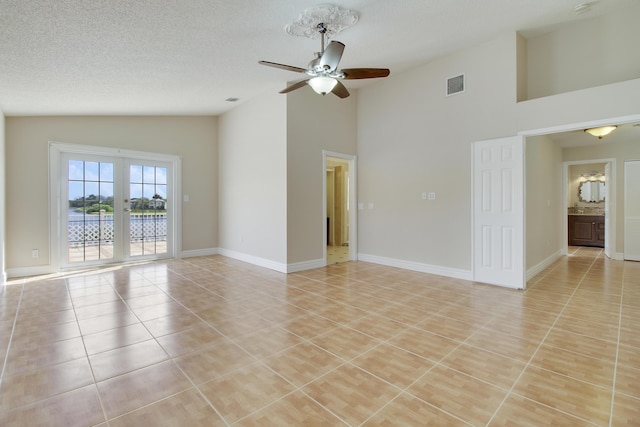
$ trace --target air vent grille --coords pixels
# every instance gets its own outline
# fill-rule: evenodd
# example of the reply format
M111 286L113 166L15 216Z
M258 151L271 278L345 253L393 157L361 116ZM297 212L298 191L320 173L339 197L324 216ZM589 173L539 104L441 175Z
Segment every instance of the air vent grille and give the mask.
M447 86L446 95L448 96L464 92L465 89L464 74L462 74L457 76L448 78L447 81Z

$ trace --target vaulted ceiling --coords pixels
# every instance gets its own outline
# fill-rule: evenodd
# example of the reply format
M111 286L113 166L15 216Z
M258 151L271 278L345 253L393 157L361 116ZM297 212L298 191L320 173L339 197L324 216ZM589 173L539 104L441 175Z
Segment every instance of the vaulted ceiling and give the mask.
M134 0L0 0L0 109L7 115L52 115L219 114L262 93L281 90L288 81L298 78L297 74L258 65L259 59L305 67L319 48L319 40L287 35L283 28L306 10L317 6L319 2L298 0ZM341 68L382 67L391 69L392 77L407 69L459 49L475 45L509 31L518 31L528 37L569 21L591 18L630 3L635 0L594 0L586 12L575 13L576 0L334 0L334 4L357 13L360 21L334 37L347 45L341 64ZM349 81L344 83L349 89L370 83ZM237 103L227 102L226 98L240 98Z

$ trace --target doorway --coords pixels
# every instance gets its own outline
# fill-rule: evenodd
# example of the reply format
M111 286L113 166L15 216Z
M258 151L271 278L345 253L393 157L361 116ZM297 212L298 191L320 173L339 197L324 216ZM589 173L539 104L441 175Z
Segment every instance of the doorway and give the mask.
M568 250L568 246L586 246L603 248L607 256L611 258L610 241L611 231L610 218L611 214L615 214L615 207L610 203L615 187L615 177L610 173L615 166L615 159L597 159L585 161L570 161L564 162L564 178L565 210L567 214L565 218L567 237L564 247Z
M553 195L558 197L558 209L549 213L556 219L551 221L553 233L561 233L556 245L546 246L536 245L530 234L526 242L526 254L536 252L538 256L527 261L527 278L532 277L554 262L557 258L568 254L568 184L567 169L569 164L606 163L605 179L606 183L605 212L604 217L606 234L604 251L607 257L614 259L622 259L622 253L618 251L617 231L621 225L619 215L622 206L618 204L619 185L617 166L624 155L605 147L610 147L618 141L624 142L640 128L633 125L640 120L640 115L632 115L564 125L541 129L518 132L529 142L529 138L543 137L560 147L561 153L556 164L562 165L562 176L555 181ZM618 125L617 130L600 142L584 131L585 129L613 124ZM545 233L544 228L533 229L533 233ZM528 206L528 212L537 212L533 208ZM529 225L531 216L526 220ZM553 198L550 203L553 207Z
M120 262L169 258L174 256L176 247L175 228L177 209L175 164L179 159L157 154L114 151L109 149L53 144L51 148L51 194L56 203L52 203L52 242L52 250L58 268L76 268Z
M355 201L353 197L355 186L355 157L337 153L323 152L324 175L323 186L323 205L325 221L323 225L324 233L324 255L325 265L340 263L355 259Z

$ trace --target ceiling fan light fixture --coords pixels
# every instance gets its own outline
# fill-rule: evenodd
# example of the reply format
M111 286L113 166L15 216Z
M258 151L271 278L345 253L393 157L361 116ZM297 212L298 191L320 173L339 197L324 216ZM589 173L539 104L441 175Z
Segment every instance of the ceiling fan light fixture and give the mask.
M585 132L589 133L589 134L598 138L599 139L601 139L616 129L617 129L617 126L604 126L600 127L585 129Z
M309 80L309 84L313 89L317 93L324 96L332 91L337 84L337 80L333 78L325 76L318 76L320 77L315 77Z

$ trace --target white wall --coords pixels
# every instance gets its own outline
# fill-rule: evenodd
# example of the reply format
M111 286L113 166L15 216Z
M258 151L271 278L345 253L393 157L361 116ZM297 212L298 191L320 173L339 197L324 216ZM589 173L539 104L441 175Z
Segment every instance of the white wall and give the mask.
M515 111L517 64L516 51L517 35L507 34L492 41L400 74L391 74L389 79L360 89L358 111L358 201L364 203L365 210L359 211L359 234L358 247L361 255L380 259L406 261L427 272L433 266L469 273L471 267L471 146L474 141L516 135ZM465 73L466 92L448 97L444 96L446 78ZM422 192L436 192L436 201L421 200Z
M545 261L550 261L559 254L565 240L561 219L563 215L562 166L562 149L547 136L531 137L526 140L526 269L530 270L540 266L545 267Z
M640 26L637 21L640 16L640 3L637 2L610 14L580 21L562 27L546 34L527 39L528 75L528 95L530 99L640 78L640 70L638 66L637 43L640 38Z
M358 93L353 89L349 98L341 99L331 94L323 97L306 87L288 94L287 123L287 232L288 264L315 262L322 259L326 238L323 232L323 225L326 221L326 216L322 209L323 203L322 187L325 176L322 153L323 150L352 155L356 155L356 142Z
M5 254L5 243L6 211L5 206L6 190L5 185L6 181L5 170L5 118L1 110L0 112L0 286L5 283L6 279Z
M190 201L183 204L182 219L182 250L214 250L218 246L217 225L217 117L70 117L6 117L6 173L7 178L6 201L7 214L6 257L7 269L50 265L49 254L49 218L47 204L49 187L48 164L48 141L54 141L180 155L182 159L182 192L190 195ZM40 249L40 257L36 259L31 258L31 251L34 247Z
M220 116L219 141L219 227L221 253L281 271L286 270L287 254L287 185L286 118L287 97L274 92L247 102Z

